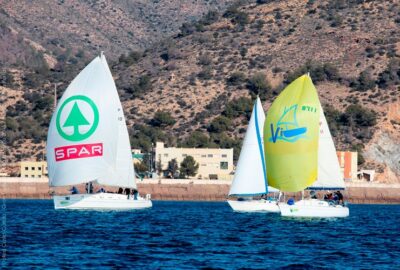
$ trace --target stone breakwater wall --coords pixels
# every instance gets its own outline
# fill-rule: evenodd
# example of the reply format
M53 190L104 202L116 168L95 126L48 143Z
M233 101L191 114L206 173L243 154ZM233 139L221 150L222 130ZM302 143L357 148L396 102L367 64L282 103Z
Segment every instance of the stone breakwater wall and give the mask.
M151 194L153 200L177 200L200 201L222 201L226 200L230 185L230 181L216 180L197 180L175 179L148 179L138 182L138 188L141 195ZM70 187L66 187L48 188L48 178L37 179L27 178L11 178L5 177L0 179L0 194L6 198L29 198L50 199L52 194L69 194ZM352 203L389 204L400 204L400 184L386 184L359 182L346 183L346 191L344 191L345 199ZM300 198L302 193L287 193L286 198L291 197ZM85 189L84 185L76 185L80 192L83 193ZM116 188L108 188L107 191L116 192ZM93 191L97 191L100 187L95 185ZM318 192L319 197L322 198L324 192Z

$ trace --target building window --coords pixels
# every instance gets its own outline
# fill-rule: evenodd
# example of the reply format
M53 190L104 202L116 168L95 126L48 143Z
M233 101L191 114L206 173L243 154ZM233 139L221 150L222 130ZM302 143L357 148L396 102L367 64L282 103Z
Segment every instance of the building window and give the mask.
M30 176L26 175L23 177L27 177L26 178Z
M32 178L35 178L35 175L31 175Z
M204 154L200 156L203 158L206 158L208 156Z
M205 164L201 164L201 166L208 166Z
M211 158L213 157L213 154L208 154L208 157Z
M29 170L29 168L27 167L25 167L25 170Z
M222 154L222 158L227 158L227 154Z
M220 162L220 168L226 170L228 169L228 162Z
M187 154L182 154L182 157L185 157L183 158L187 157Z
M31 167L31 170L35 170L35 167Z
M38 169L40 172L42 168L40 167L38 167Z
M164 157L168 157L168 154L164 154Z

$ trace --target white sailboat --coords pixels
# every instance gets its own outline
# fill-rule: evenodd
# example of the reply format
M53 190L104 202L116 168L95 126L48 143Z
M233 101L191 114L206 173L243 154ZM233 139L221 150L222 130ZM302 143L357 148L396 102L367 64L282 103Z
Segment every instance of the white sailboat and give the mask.
M268 186L267 182L264 153L263 145L262 132L265 120L265 115L259 98L257 97L245 136L242 147L233 181L229 192L229 196L241 197L239 200L228 200L229 204L234 211L252 212L256 211L275 212L280 212L276 199L261 199L255 200L251 198L254 196L258 196L270 193L277 193L280 191Z
M318 148L318 177L316 182L307 189L312 190L345 190L345 184L340 171L340 167L336 153L336 150L334 144L322 107L320 109L320 128ZM330 202L325 200L309 198L301 198L303 199L291 205L286 204L288 203L280 203L279 206L280 207L282 216L301 217L345 217L349 216L349 211L348 207Z
M69 186L93 182L106 186L125 188L131 190L137 190L132 160L130 143L124 115L113 78L104 55L102 54L85 67L71 83L60 100L50 122L46 147L49 177L49 183L50 187ZM144 198L136 195L99 192L92 194L75 194L53 197L55 209L117 209L124 210L146 208L153 206L149 194Z

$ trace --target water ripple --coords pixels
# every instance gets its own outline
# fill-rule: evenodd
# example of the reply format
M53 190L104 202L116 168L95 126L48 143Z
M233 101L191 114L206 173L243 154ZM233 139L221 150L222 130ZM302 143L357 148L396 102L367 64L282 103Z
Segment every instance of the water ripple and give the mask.
M351 216L345 219L295 220L282 218L278 215L257 213L233 213L226 203L168 202L155 202L151 210L127 212L109 211L102 212L88 211L55 211L51 201L44 200L7 200L7 256L6 263L8 269L44 268L59 269L117 269L121 268L136 269L326 269L400 269L400 206L368 205L350 205Z

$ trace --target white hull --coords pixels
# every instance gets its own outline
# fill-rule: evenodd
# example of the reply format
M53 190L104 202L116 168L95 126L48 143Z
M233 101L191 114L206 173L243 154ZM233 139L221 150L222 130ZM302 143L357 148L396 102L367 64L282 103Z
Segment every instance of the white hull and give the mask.
M286 203L279 203L279 207L281 212L281 215L287 217L293 217L316 218L330 218L349 217L349 208L339 205L332 205L325 201L314 199L305 199L307 200L302 200L294 203L294 205L289 205Z
M145 199L139 196L137 200L134 200L133 196L128 197L128 196L123 194L105 193L98 193L94 194L77 194L61 196L53 196L54 204L55 209L62 209L103 210L128 210L149 208L152 207L152 203L149 197Z
M260 200L251 200L239 201L227 200L228 203L234 211L245 212L270 212L279 213L280 211L276 201Z

